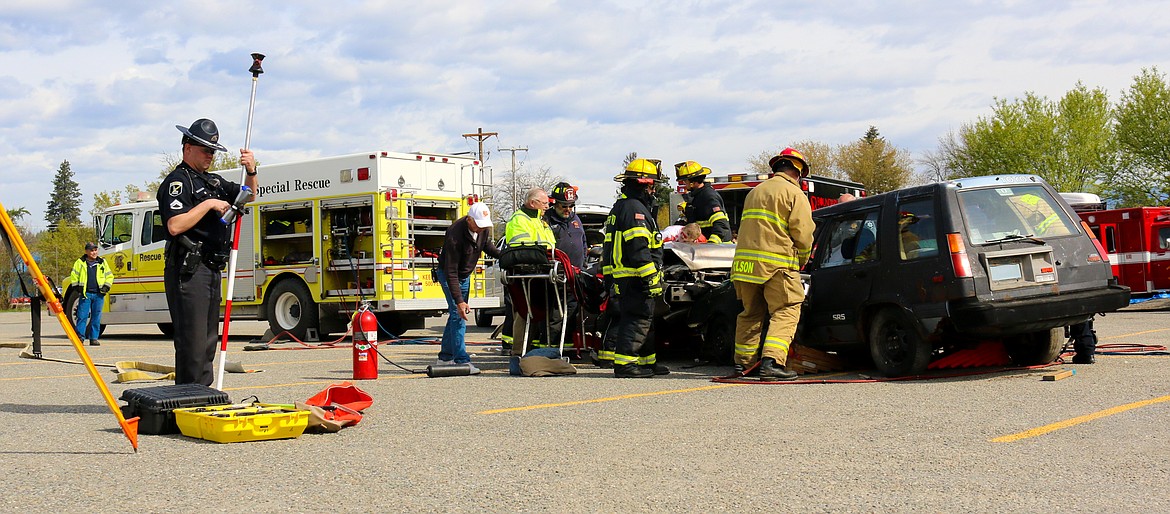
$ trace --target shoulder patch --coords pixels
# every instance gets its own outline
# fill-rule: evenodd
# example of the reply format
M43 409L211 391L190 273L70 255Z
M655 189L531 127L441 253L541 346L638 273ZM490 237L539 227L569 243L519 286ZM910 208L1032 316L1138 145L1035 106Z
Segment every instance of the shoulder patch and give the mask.
M182 181L174 181L169 184L168 192L171 197L176 197L182 194L183 186Z
M635 213L634 218L636 220L645 220L645 216L644 215L639 213Z
M172 210L176 210L180 209L184 206L183 205L179 200L175 199L169 205L169 206Z
M715 212L717 212L721 211L721 208L718 206L714 206L712 210Z

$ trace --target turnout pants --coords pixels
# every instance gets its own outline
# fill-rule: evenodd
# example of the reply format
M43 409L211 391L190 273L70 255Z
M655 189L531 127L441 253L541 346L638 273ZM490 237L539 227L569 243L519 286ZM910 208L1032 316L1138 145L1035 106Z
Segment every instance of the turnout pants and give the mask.
M656 364L656 352L654 343L650 336L656 299L649 296L641 278L624 278L615 280L607 312L611 317L611 325L606 334L606 340L613 336L614 358L614 366L620 366L630 364L645 366Z
M214 378L213 364L218 336L219 316L221 297L221 274L202 264L196 267L195 273L189 276L179 276L179 263L168 259L164 273L165 292L174 329L176 384L194 383L211 386Z
M798 270L780 270L762 285L739 281L734 282L735 290L745 310L737 317L734 360L736 364L749 367L756 362L757 354L762 358L772 358L780 365L785 365L788 352L798 324L804 293ZM768 329L761 342L762 324L768 319Z

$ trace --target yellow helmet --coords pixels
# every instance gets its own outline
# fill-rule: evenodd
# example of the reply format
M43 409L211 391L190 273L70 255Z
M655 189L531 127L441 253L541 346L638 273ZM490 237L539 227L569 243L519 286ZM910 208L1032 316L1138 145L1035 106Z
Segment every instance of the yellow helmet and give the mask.
M685 180L696 181L701 181L705 177L711 173L710 169L702 166L698 163L694 161L686 161L675 164L676 176L679 181Z
M629 163L622 174L615 176L614 180L618 182L622 182L629 179L635 179L640 183L647 184L656 182L660 180L659 167L661 160L637 158Z

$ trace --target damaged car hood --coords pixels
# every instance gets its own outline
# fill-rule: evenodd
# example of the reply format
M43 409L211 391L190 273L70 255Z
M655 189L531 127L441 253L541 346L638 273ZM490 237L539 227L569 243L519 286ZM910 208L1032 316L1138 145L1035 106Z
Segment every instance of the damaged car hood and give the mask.
M736 245L732 243L715 244L701 243L667 242L662 246L676 257L691 270L730 269L734 256Z

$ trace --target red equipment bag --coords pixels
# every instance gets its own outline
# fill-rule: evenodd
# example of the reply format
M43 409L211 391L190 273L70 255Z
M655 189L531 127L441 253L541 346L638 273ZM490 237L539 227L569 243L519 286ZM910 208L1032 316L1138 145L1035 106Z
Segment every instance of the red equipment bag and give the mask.
M338 429L343 426L351 426L360 422L363 416L362 411L372 405L372 396L347 381L332 385L304 402L308 406L320 408L324 413L318 413L328 424L337 425Z

